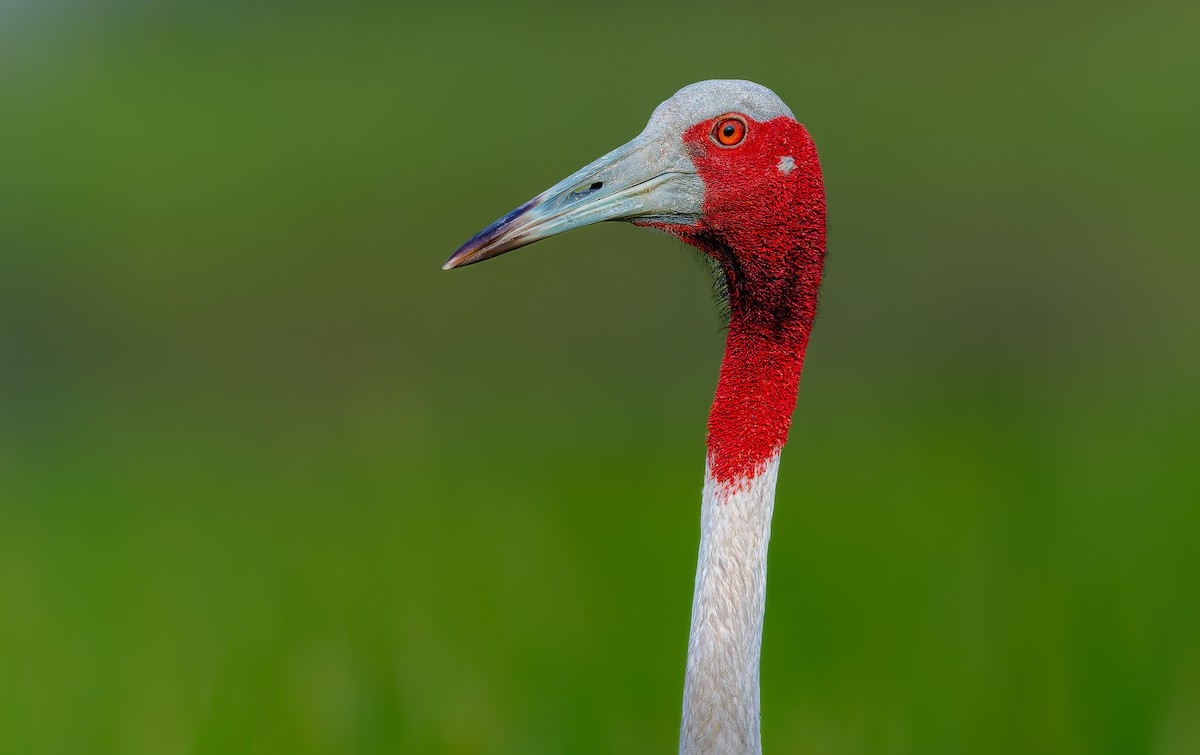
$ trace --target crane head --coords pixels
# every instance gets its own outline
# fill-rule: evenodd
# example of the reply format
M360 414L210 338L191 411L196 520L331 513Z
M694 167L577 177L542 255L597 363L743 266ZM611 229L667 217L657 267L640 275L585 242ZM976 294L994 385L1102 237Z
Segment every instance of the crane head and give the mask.
M779 298L770 285L796 248L824 250L824 196L816 150L806 130L777 95L761 85L741 80L710 80L686 86L656 108L644 130L631 141L587 165L489 225L459 248L444 264L446 270L479 262L566 231L609 219L662 229L700 248L723 267L730 297L765 290L769 299ZM807 237L809 243L797 245L794 240Z

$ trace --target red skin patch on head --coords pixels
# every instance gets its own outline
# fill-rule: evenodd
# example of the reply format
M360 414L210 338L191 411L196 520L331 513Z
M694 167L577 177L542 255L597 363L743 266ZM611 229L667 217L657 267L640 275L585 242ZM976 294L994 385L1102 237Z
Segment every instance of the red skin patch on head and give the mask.
M805 352L816 309L826 244L824 187L815 145L803 126L786 116L759 123L742 115L747 124L745 139L734 147L724 147L712 140L713 127L722 117L695 124L682 135L706 188L701 220L695 225L652 224L701 249L720 263L727 278L731 313L726 349L708 427L708 467L716 481L735 486L757 475L785 443L796 399ZM791 156L795 169L780 170L780 160Z

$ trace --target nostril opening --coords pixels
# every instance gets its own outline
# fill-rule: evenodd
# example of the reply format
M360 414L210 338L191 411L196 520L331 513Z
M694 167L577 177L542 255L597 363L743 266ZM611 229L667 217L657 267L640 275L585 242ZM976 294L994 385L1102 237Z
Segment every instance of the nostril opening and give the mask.
M581 184L572 190L570 197L571 200L582 198L582 197L602 188L604 184L602 181L597 181L590 184Z

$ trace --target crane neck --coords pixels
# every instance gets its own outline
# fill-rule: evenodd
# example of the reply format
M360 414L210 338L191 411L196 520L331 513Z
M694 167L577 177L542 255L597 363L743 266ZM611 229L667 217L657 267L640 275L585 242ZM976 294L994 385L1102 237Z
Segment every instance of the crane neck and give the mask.
M767 555L780 454L787 438L816 307L825 248L823 195L813 211L786 232L751 228L740 234L697 234L690 239L720 262L727 277L731 314L725 352L708 426L706 475L702 502L701 535L688 650L680 750L682 755L757 755L761 754L759 676L766 585ZM767 255L774 264L752 265L744 261Z
M767 555L780 454L786 438L797 395L807 330L799 341L770 337L734 312L709 425L708 450L701 516L701 535L693 603L684 694L680 755L757 755L761 753L759 715L759 674L766 585Z

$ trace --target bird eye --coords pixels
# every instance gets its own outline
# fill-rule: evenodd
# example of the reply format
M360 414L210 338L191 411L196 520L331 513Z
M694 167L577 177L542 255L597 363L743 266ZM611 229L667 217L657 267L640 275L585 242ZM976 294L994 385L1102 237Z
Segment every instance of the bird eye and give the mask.
M733 117L723 117L716 122L711 136L715 142L722 146L731 147L738 145L744 139L746 132L746 124L741 118Z

